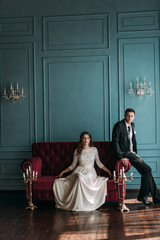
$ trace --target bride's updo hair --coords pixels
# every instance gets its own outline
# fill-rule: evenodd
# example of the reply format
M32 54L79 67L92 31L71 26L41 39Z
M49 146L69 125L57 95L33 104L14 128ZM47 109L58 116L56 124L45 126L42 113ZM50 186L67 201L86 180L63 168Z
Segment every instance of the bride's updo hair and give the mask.
M81 155L83 147L82 141L83 137L85 134L89 136L90 137L90 141L89 146L92 147L94 146L92 141L92 137L90 133L86 131L85 131L81 133L80 136L79 143L77 149L77 155Z

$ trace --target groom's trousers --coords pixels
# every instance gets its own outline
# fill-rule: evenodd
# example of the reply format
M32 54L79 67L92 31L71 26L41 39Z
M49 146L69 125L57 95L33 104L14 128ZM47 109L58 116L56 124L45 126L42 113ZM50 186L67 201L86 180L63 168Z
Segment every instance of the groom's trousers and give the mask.
M128 153L124 153L124 157L129 159L130 162L132 166L136 168L137 170L141 175L141 184L140 191L138 197L141 198L149 196L149 194L150 192L153 198L153 199L157 199L160 200L160 195L158 191L157 187L152 175L151 167L146 164L140 156L139 157L136 153L130 152L126 152Z

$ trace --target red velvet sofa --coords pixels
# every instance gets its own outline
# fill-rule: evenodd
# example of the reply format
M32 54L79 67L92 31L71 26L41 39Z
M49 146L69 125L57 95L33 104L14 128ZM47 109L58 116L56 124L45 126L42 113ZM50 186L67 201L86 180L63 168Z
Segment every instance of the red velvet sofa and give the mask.
M39 143L32 143L32 153L33 157L29 159L24 160L22 163L22 170L26 172L26 168L31 167L32 171L38 172L38 177L37 181L33 182L32 189L32 194L33 200L54 200L54 197L52 187L57 175L71 164L73 159L73 153L76 148L78 144L77 142L43 142ZM94 146L98 149L100 159L103 164L113 173L115 169L117 177L119 172L124 166L120 161L116 161L111 142L107 141L100 141L98 142L94 142ZM107 191L108 193L106 197L106 201L122 201L122 183L117 184L112 179L107 180ZM106 173L102 170L95 166L98 175L106 176ZM125 173L130 169L131 165L130 165L125 169ZM26 196L29 201L28 191ZM125 193L125 186L124 188L124 195ZM26 189L28 190L29 185Z

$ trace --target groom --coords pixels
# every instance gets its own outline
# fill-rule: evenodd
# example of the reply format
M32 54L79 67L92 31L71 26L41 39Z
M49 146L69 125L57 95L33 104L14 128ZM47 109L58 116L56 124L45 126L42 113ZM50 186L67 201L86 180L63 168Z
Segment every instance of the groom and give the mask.
M150 206L156 204L160 204L160 195L152 175L150 166L149 166L143 161L141 157L137 155L137 146L134 128L135 126L133 122L132 121L134 120L135 116L135 112L133 109L129 108L125 110L124 120L123 118L123 120L116 123L113 128L112 137L112 141L114 149L117 159L121 160L125 166L129 166L128 165L129 160L132 166L133 165L141 175L141 186L139 194L137 198L137 200L143 202L145 205ZM147 197L150 193L151 193L154 202L150 202Z

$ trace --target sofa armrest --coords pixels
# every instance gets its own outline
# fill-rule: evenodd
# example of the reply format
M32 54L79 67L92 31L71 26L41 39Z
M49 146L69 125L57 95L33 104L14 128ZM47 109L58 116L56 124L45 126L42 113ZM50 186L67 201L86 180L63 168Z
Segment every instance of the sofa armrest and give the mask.
M120 161L122 160L118 160L116 163L115 170L117 175L118 174L119 176L120 170L121 169L124 167L124 171L127 172L129 171L131 167L131 163L129 162L127 167L123 165L124 164Z
M33 171L38 172L38 176L41 176L42 174L42 161L40 157L34 157L27 159L22 162L21 167L23 171L27 171L25 170L30 166L32 170Z

